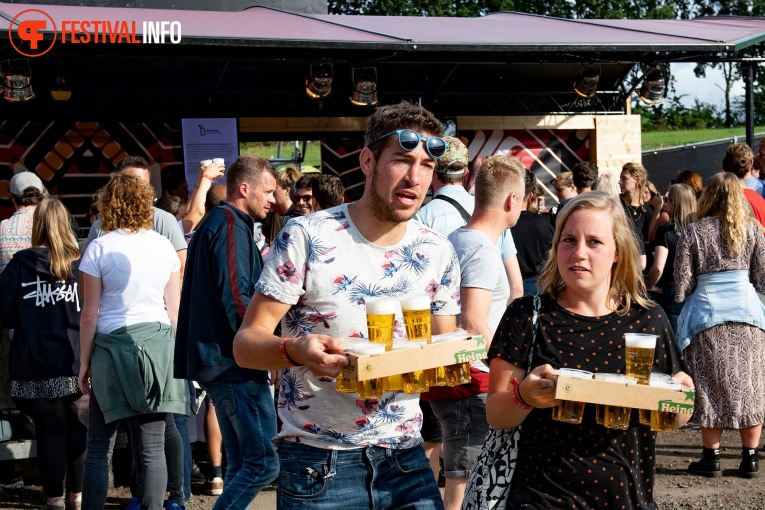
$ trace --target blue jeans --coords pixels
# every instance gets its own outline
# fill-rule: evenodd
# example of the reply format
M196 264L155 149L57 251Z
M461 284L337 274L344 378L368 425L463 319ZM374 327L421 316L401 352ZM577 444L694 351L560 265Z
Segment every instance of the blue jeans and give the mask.
M130 431L133 448L140 452L141 468L141 478L138 484L141 489L139 496L142 510L153 510L162 508L168 479L164 448L166 413L152 413L135 416L125 419ZM83 487L82 510L103 510L106 503L108 489L109 463L112 453L120 420L105 423L103 414L96 400L95 395L91 393L90 400L86 454L83 471Z
M228 463L224 483L224 489L213 510L234 509L247 509L258 493L279 475L279 461L271 441L276 434L276 416L272 394L268 380L258 381L218 383L199 383L210 397L214 404Z
M191 471L192 455L188 432L187 421L187 416L180 414L173 414L172 416L179 434L182 442L183 454L183 504L189 501L191 497Z
M350 450L327 450L296 443L281 441L278 449L281 466L277 495L277 510L310 508L314 510L359 509L381 510L386 509L407 510L444 510L442 498L422 447L399 450L371 446Z
M523 283L524 296L535 296L538 292L537 288L538 276L531 277L522 279Z
M676 286L672 284L666 288L662 289L662 293L659 302L660 306L664 309L666 313L674 334L677 334L677 323L679 315L685 302L685 301L679 303L675 302L676 290Z

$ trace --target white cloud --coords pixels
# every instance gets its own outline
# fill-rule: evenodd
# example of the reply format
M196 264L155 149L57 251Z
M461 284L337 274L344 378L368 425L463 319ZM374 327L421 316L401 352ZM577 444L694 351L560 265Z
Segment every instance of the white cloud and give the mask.
M681 99L682 104L686 106L693 106L695 99L721 108L724 107L724 93L721 86L724 90L724 79L721 69L707 69L705 78L697 78L693 71L695 63L680 63L671 65L671 70L675 80L675 97L685 95ZM732 84L731 99L744 95L744 82L740 80Z

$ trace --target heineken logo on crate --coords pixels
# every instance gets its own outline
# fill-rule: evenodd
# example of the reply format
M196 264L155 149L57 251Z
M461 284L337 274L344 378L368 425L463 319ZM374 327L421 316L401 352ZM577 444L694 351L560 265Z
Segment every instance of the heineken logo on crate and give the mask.
M370 372L373 370L373 366L372 363L367 363L366 365L365 363L364 369L366 372Z
M658 411L665 412L681 414L692 414L694 408L693 404L686 404L676 403L671 400L661 400L659 402Z
M471 362L480 360L486 357L486 353L485 349L479 349L470 351L464 350L454 353L455 360L457 364Z

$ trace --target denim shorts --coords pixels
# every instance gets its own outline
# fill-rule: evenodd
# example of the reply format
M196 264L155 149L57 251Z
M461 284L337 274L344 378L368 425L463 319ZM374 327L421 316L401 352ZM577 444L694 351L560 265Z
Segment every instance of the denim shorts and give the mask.
M457 479L467 478L470 471L475 463L489 429L486 417L486 399L487 395L483 393L462 399L435 401L430 402L434 413L439 420L443 433L444 476L448 478Z
M309 508L313 510L359 509L444 510L441 495L422 447L397 450L371 446L349 450L330 450L312 447L307 445L280 440L277 448L281 466L277 495L277 509L282 510Z

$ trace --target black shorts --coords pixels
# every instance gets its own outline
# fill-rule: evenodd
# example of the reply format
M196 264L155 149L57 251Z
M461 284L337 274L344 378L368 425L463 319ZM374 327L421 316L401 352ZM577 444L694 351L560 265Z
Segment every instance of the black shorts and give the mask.
M424 442L439 443L443 442L442 432L439 420L434 414L431 407L430 402L426 401L420 400L420 405L423 416L421 435Z

